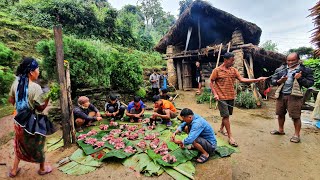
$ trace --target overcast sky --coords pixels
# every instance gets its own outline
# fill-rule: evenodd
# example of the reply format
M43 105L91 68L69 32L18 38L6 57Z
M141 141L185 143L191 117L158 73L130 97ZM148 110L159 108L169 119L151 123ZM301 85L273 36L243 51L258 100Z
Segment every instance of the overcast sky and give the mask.
M276 43L277 43L279 51L282 52L289 50L291 48L295 48L303 46L312 46L310 43L311 31L314 27L311 17L307 17L310 13L309 9L313 7L317 2L317 0L240 0L208 0L213 6L230 13L238 17L256 24L262 29L260 44L267 40L271 40ZM179 12L179 0L162 0L162 6L164 10L169 12L177 17ZM121 9L124 5L129 4L136 5L138 0L108 0L115 9Z

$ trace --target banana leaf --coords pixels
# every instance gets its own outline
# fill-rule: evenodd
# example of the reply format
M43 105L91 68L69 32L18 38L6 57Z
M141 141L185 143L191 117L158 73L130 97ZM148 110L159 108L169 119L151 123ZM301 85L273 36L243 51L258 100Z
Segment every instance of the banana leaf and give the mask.
M239 148L234 147L230 145L229 145L227 141L225 141L219 137L216 136L217 144L217 146L225 146L232 149L237 153L240 152Z
M198 152L199 151L184 149L179 148L174 151L170 151L172 152L168 153L176 157L177 161L176 162L171 164L166 162L162 160L162 156L158 154L157 154L152 150L147 150L147 152L148 156L152 159L157 163L162 166L165 166L174 167L178 165L186 162L192 159L197 156Z
M94 148L92 145L84 143L84 140L80 140L76 142L78 143L78 145L82 148L86 155L89 155L94 153L100 151L105 148L113 149L113 146L107 142L105 142L104 146L99 148ZM103 136L107 134L107 132L105 131L100 131L95 135L91 137L98 139L100 141Z
M226 146L218 146L216 149L217 154L221 157L221 158L230 156L231 154L235 152L235 150Z
M97 168L101 166L101 163L97 161L96 161L90 156L86 156L81 149L79 149L75 151L70 157L71 162L68 163L58 168L58 169L64 173L71 175L81 175L86 174L93 171Z
M46 145L47 149L46 152L50 152L55 150L59 148L64 146L64 142L62 138L62 137L57 136L53 136L46 139Z
M160 166L152 161L146 153L140 153L142 154L137 154L123 161L123 165L138 172L143 172L147 175L149 176L156 175L158 176L163 173L163 171Z
M167 167L163 167L164 171L170 175L173 179L178 180L188 180L190 179L177 171L171 168Z

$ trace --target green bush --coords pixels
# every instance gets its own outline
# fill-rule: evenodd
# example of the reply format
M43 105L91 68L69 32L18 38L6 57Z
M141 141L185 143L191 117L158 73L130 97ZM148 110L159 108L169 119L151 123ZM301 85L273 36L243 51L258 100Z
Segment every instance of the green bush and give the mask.
M10 90L12 84L15 78L15 76L12 70L8 67L0 66L0 104L6 104L6 103L8 100L8 94Z
M17 67L18 63L19 55L12 51L12 50L5 46L6 45L0 42L0 66L7 66L11 68L12 70L16 65Z
M142 87L140 87L135 93L135 95L141 97L141 98L145 98L147 93L146 94L146 89Z
M110 67L114 59L109 53L116 50L111 49L111 50L107 52L87 41L83 40L76 39L71 37L66 37L63 39L64 47L64 58L69 62L70 66L71 85L73 90L83 87L87 87L100 86L109 87L110 83L110 77L111 71ZM53 40L45 40L37 43L37 49L40 54L44 56L43 63L44 69L48 74L47 79L57 79L56 60L56 54L55 45Z
M304 65L312 69L313 70L313 74L315 81L314 87L317 87L315 88L320 89L320 59L308 59L303 62Z
M139 56L136 55L138 54L127 52L122 52L118 53L113 53L113 57L116 61L111 65L112 77L110 78L111 82L111 85L113 89L118 89L120 90L125 89L130 92L135 92L143 82L142 69L140 65Z
M254 97L252 92L247 89L248 90L243 91L239 93L238 93L237 97L235 101L235 105L239 107L243 107L249 109L253 109L257 107L255 98Z
M142 67L141 65L144 60L142 56L147 57L147 53L143 53L139 51L133 50L119 46L114 46L114 48L107 44L100 41L94 41L82 40L71 37L65 37L63 41L64 43L64 56L70 65L70 72L72 89L75 90L78 88L93 87L111 87L118 90L124 90L134 92L143 84ZM44 78L53 79L57 79L56 68L55 46L53 40L38 42L37 48L38 52L43 55L43 66L48 75Z

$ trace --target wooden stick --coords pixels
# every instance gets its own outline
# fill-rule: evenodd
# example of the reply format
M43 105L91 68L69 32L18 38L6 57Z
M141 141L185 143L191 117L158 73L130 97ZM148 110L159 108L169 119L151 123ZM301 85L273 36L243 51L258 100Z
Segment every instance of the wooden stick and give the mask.
M251 85L253 92L254 97L256 101L257 106L261 106L261 103L259 97L258 92L254 83L251 84ZM249 65L246 59L242 59L244 60L245 67L247 71L249 78L252 79L254 78L253 73L253 72L249 67Z
M231 43L230 41L228 44L227 52L229 52L230 51Z
M121 101L119 102L126 107L128 107L128 105Z
M76 141L76 132L74 124L74 116L72 112L73 110L73 105L71 95L71 89L70 72L70 66L68 61L65 61L66 68L65 70L67 86L67 94L69 106L70 117L69 120L70 124L70 128L72 139L72 143L75 143Z
M220 46L217 60L216 67L217 68L219 63L221 52L223 44L221 42ZM209 107L211 110L212 106L211 103L212 105L212 93L211 91L210 99L210 103ZM213 109L217 109L218 104L218 100L215 105L215 108ZM210 107L211 105L211 109Z
M180 94L176 94L172 101L173 102L179 95Z

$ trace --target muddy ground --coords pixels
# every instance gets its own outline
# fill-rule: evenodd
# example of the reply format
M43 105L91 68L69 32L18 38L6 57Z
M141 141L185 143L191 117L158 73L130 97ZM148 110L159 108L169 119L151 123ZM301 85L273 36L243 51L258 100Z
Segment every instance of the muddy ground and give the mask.
M288 118L285 125L286 136L273 136L269 134L270 130L277 128L276 116L274 115L275 101L269 99L261 109L247 110L234 109L234 115L231 117L233 134L239 145L240 153L235 153L231 157L222 159L210 160L206 163L197 165L195 179L202 179L291 179L319 179L320 160L320 131L314 127L309 125L303 125L301 133L302 142L298 144L294 144L289 141L294 131L292 121ZM83 179L151 179L135 173L118 162L112 161L106 161L101 168L91 173L77 177L66 175L56 169L50 174L43 177L36 174L39 165L21 162L22 171L16 179L73 179L71 178ZM6 178L6 173L9 166L11 166L14 156L13 152L12 129L12 116L0 119L1 130L0 133L0 163L5 163L8 165L0 165L0 179ZM207 104L196 104L194 91L180 92L180 96L176 101L177 107L181 108L186 107L190 108L207 119L217 132L221 121L218 110L209 109ZM64 157L71 155L78 148L75 146L65 150L61 149L47 154L47 160L53 164ZM310 112L303 111L302 120L309 120ZM171 177L164 173L158 179L171 179ZM221 136L218 132L217 136Z

